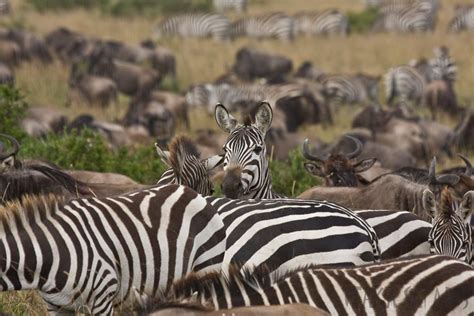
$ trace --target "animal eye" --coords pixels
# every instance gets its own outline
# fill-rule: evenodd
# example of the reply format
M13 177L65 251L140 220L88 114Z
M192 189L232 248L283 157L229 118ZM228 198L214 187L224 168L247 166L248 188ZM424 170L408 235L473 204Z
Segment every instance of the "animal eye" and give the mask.
M260 154L261 150L262 152L262 147L260 146L255 146L254 151L255 154Z

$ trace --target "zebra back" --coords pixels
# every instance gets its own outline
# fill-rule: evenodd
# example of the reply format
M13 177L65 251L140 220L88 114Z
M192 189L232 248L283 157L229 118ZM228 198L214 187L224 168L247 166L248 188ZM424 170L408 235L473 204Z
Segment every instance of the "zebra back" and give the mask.
M233 269L229 275L210 274L201 278L191 275L187 278L175 283L167 297L172 301L179 297L184 301L193 300L217 310L246 306L277 305L303 303L320 309L332 315L401 314L415 315L420 314L468 314L474 312L474 270L468 265L446 256L428 256L388 261L360 267L335 269L316 267L304 267L280 276L269 275L268 268L262 267L257 270L241 272L238 266Z
M300 12L294 15L295 25L295 34L316 35L346 35L348 32L348 18L338 10L334 9L329 9L321 12Z
M275 38L288 41L294 39L294 21L292 17L280 12L276 12L255 16L250 16L239 19L230 26L230 37L234 38L242 36L247 36L259 39L268 38Z

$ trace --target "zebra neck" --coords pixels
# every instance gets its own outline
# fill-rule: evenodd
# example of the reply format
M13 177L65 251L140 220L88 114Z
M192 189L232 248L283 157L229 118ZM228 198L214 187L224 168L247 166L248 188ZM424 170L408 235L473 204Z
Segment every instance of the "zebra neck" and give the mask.
M270 173L268 168L266 168L265 174L263 178L263 179L258 186L258 188L252 191L247 195L242 198L246 199L272 199L281 198L281 195L278 194L273 191L272 186L272 181Z

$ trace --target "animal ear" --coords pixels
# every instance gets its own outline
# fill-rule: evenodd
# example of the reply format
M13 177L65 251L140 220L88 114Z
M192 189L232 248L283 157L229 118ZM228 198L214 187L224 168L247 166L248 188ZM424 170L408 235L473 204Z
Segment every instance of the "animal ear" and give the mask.
M15 157L16 156L12 155L8 157L3 160L2 163L5 166L11 168L14 166L15 162Z
M320 166L313 162L306 162L305 161L304 166L308 173L309 173L314 176L321 177L325 178L325 175Z
M223 105L219 103L219 104L216 105L215 110L215 117L216 121L220 128L228 133L231 133L234 129L238 127L239 125L238 121L231 115Z
M425 189L422 196L422 204L425 211L428 215L434 219L436 217L437 209L435 197L432 191L428 189Z
M158 143L153 144L155 145L156 150L159 157L162 161L164 163L168 166L171 166L170 159L169 161L170 155L169 151L166 151L160 148L160 147L158 144Z
M266 101L263 101L259 106L259 107L255 115L255 126L265 135L267 131L268 131L270 127L272 122L273 114L270 104Z
M223 163L224 161L224 155L215 155L202 160L201 160L207 171L209 171L217 167Z
M360 173L365 171L369 169L374 165L377 160L376 158L370 158L361 161L354 165L354 169L356 173Z
M440 184L444 184L452 186L456 185L460 181L460 177L458 175L452 174L444 174L442 175L436 176L436 181Z
M466 223L470 223L472 214L473 214L474 210L474 191L467 191L469 192L465 193L461 202L460 211L459 215L461 216L462 220Z

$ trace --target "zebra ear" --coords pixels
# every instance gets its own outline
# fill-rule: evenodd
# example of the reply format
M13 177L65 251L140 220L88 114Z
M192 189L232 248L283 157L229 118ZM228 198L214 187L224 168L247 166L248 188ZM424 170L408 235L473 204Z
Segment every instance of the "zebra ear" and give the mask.
M156 143L154 144L158 155L162 162L166 164L167 166L171 166L170 161L169 159L170 155L169 151L166 151L160 148L161 147L157 144L159 143Z
M232 116L222 104L218 103L215 108L215 117L216 121L220 128L228 133L231 133L235 128L239 126L239 124L237 120Z
M270 104L266 101L263 101L260 105L255 116L255 126L265 135L267 131L268 131L270 127L272 122L273 114Z
M460 210L459 214L462 219L465 223L470 223L472 214L473 214L474 210L474 191L468 191L463 197L460 208Z
M435 197L432 191L428 189L425 189L422 196L422 204L425 211L430 217L434 219L436 216L437 211L437 207Z
M207 171L209 171L217 167L223 163L224 161L224 155L215 155L202 160L201 160Z

